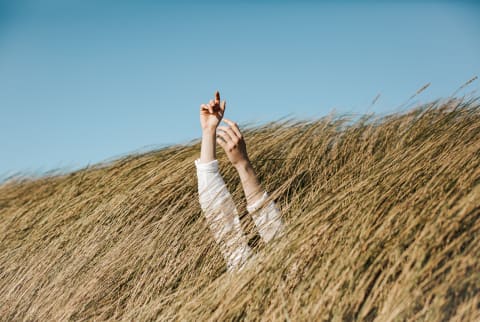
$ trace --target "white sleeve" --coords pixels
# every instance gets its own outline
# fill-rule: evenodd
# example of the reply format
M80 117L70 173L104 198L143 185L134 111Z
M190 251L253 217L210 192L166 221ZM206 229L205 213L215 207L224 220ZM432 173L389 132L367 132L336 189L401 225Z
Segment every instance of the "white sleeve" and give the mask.
M284 229L284 224L283 224L280 212L273 200L272 200L265 204L265 203L268 198L267 192L264 192L263 196L258 200L252 204L247 206L247 210L251 215L256 225L261 236L264 240L267 243L274 238L279 236L283 233Z
M247 258L253 253L248 245L240 224L238 213L232 198L226 187L225 183L218 170L218 161L216 160L206 163L201 163L198 158L195 162L197 172L199 199L201 207L214 238L219 246L223 256L227 263L227 268L229 271L239 266L243 265Z

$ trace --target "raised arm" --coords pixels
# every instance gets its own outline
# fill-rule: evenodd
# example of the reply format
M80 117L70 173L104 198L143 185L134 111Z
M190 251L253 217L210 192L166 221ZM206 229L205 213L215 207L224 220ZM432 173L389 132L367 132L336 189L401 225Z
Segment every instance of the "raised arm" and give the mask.
M281 217L280 212L273 201L267 202L268 198L268 194L262 187L255 172L248 156L245 140L237 124L229 119L223 118L224 122L229 126L219 126L217 142L225 151L230 161L237 171L239 175L247 202L247 211L252 214L252 217L263 239L268 242L276 236L281 234L283 230L283 223Z
M224 113L226 104L224 100L221 104L218 90L215 94L215 100L211 100L208 104L202 104L200 108L200 121L202 129L202 138L200 158L195 161L198 183L199 202L211 231L227 264L227 270L231 271L237 268L241 268L252 252L243 233L235 204L219 172L215 151L216 147L215 136L216 129L222 118Z
M237 124L230 120L225 118L224 120L229 126L218 126L219 131L217 141L225 151L230 161L237 171L239 175L248 205L253 204L262 197L264 191L261 186L255 172L249 159L244 138Z

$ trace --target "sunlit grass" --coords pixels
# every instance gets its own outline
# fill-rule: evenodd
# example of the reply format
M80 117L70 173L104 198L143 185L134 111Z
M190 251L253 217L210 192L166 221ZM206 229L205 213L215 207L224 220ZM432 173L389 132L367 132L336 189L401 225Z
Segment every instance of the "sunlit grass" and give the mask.
M7 320L179 320L326 320L429 321L454 320L472 321L479 318L480 304L480 111L477 101L450 100L428 104L406 113L378 118L367 116L353 122L339 115L314 121L273 123L245 131L252 161L264 185L282 210L288 232L281 238L265 246L259 239L252 221L246 213L240 182L223 154L219 154L221 170L239 208L243 227L257 255L241 273L227 274L224 261L201 212L198 200L194 161L199 156L199 143L172 147L126 158L63 175L7 181L0 188L0 320Z

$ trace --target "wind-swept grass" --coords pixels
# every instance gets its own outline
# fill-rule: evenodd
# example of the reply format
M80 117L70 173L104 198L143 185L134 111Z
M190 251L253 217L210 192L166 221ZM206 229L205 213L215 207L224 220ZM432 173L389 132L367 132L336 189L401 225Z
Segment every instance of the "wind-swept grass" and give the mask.
M239 274L228 274L222 257L199 208L194 163L199 153L199 144L169 147L158 151L132 156L67 174L40 178L11 180L0 186L0 320L69 320L254 320L415 321L478 320L480 309L480 109L477 101L451 100L431 103L404 114L375 118L371 116L352 121L344 117L330 117L310 122L279 122L248 130L246 136L251 158L264 186L277 201L286 223L287 234L267 246L262 243L246 210L239 181L223 154L219 155L222 172L239 208L243 227L257 255Z

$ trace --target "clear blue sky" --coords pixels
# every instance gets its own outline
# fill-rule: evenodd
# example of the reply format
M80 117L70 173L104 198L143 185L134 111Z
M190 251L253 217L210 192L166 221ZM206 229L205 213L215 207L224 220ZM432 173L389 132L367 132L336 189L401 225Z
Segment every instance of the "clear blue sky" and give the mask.
M134 151L175 143L185 143L200 136L198 121L198 105L209 100L217 88L227 100L227 116L241 123L271 121L287 115L300 118L321 117L335 109L338 113L392 112L425 83L432 82L430 88L416 99L421 102L448 96L467 80L480 73L480 5L466 1L372 1L366 2L276 1L146 1L0 0L0 178L19 172L38 173L58 168L74 169ZM478 80L469 87L469 91L480 89ZM372 108L370 103L380 93L381 97Z

